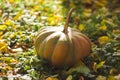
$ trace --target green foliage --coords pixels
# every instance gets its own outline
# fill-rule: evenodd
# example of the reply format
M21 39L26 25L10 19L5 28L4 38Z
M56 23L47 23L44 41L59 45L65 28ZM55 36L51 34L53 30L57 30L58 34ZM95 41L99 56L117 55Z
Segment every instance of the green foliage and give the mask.
M0 79L3 80L9 80L7 79L16 80L46 80L84 80L82 79L89 80L119 80L120 68L120 5L120 1L118 0L51 0L0 0L0 55ZM91 40L92 47L91 54L91 55L87 57L83 60L84 61L79 63L75 66L70 68L66 67L59 69L54 68L54 66L50 65L46 60L42 60L38 58L34 49L34 39L38 31L41 27L52 26L64 25L66 16L67 13L70 8L74 8L74 11L71 17L70 22L70 27L76 28L88 36Z

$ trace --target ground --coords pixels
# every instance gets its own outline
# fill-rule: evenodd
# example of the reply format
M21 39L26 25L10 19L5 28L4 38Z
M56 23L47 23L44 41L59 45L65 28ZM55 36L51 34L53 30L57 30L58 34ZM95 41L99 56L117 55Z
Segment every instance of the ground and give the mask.
M120 6L120 1L118 0L114 1L110 0L111 1L105 0L94 0L96 1L90 0L55 0L4 0L0 0L0 79L5 80L11 79L12 80L120 80L120 9L119 4ZM69 26L77 29L81 32L89 37L91 41L92 47L91 51L91 55L87 57L83 60L83 62L78 63L78 66L69 68L59 69L54 68L54 66L45 66L49 64L46 60L45 60L38 58L36 51L34 47L34 40L38 32L41 27L52 26L60 26L65 24L66 15L70 9L70 8L74 8L74 12L71 16Z

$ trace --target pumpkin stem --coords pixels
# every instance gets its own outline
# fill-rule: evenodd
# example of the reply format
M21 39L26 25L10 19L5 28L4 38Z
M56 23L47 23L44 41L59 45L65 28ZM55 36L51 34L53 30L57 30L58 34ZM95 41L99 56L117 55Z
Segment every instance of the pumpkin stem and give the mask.
M71 15L73 11L73 8L71 8L68 13L66 20L66 21L63 32L66 34L68 33L69 20Z

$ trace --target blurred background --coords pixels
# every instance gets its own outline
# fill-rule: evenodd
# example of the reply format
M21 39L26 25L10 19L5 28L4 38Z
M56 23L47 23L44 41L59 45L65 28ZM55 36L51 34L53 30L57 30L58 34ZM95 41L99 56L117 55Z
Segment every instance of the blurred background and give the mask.
M79 80L77 79L84 80L90 79L95 80L119 80L120 78L119 76L120 72L120 0L0 0L0 76L3 76L0 79L7 80L12 75L14 79L19 80L21 79L26 80L26 78L29 80L44 80L48 77L49 78L45 80L65 80L65 78L68 80ZM79 71L77 72L79 73L73 73L69 75L65 76L61 75L58 74L56 78L50 77L54 74L57 74L54 69L51 70L47 67L42 66L44 65L33 66L34 64L38 64L39 60L36 59L36 56L34 48L34 39L38 31L41 27L52 26L60 26L65 24L66 17L68 12L71 8L75 9L71 16L69 24L70 27L78 29L81 32L87 35L91 40L92 46L92 50L91 55L84 60L85 64L87 64L91 71L90 75L85 75ZM82 79L78 76L83 76L84 79ZM71 78L72 79L67 79L67 78ZM67 70L62 70L65 71Z

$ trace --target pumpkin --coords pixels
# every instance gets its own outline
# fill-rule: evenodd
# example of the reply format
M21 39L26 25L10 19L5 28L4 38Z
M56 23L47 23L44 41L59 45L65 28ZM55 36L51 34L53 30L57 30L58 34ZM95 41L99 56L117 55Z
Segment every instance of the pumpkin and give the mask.
M77 63L82 59L90 54L91 47L91 43L88 37L80 32L79 30L72 28L68 27L69 18L73 10L74 9L71 9L68 14L66 21L65 27L47 27L41 28L36 37L35 42L35 48L37 53L39 57L47 60L51 63L50 64L54 65L56 67L68 66L69 67L75 64L76 63Z

